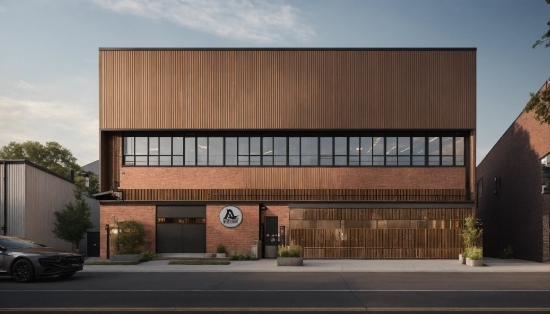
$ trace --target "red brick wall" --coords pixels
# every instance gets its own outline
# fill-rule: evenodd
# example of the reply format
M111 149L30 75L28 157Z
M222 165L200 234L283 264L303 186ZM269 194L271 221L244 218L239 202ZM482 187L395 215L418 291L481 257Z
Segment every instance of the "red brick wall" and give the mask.
M100 207L100 257L105 258L107 257L107 245L106 241L107 234L104 226L107 224L114 226L116 221L136 220L144 224L146 232L146 240L147 242L145 250L155 252L156 248L156 207L152 205L107 205L102 204ZM110 255L115 253L113 242L114 244L114 236L111 236L111 244Z
M477 168L477 180L483 179L483 193L478 200L477 216L483 220L484 233L483 238L484 252L486 256L495 257L500 257L501 252L508 246L512 246L515 258L544 262L550 261L550 240L549 236L550 204L550 195L541 195L541 168L540 159L550 152L550 125L538 123L532 113L522 113L503 135L487 155ZM495 194L494 178L500 178L500 183Z
M250 246L252 241L258 237L259 233L259 208L257 204L255 205L232 205L237 207L241 210L243 217L241 224L234 228L228 228L222 225L219 219L220 210L227 205L207 205L206 212L206 251L209 253L216 253L216 247L219 243L223 243L226 247L228 253L234 252L243 254L250 254Z
M313 168L295 168L213 167L121 167L120 189L243 189L247 188L258 189L361 189L464 189L466 185L466 167L424 167L420 168L404 167L372 167L368 168L348 167Z

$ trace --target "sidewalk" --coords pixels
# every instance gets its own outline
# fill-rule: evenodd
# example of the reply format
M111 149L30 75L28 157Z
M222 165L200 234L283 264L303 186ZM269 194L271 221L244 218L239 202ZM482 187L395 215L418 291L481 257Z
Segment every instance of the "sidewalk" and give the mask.
M275 259L264 259L256 261L231 261L231 265L169 265L169 260L155 260L135 265L84 265L84 272L543 272L550 273L550 263L539 263L515 259L508 259L484 258L484 267L472 267L460 264L458 260L353 260L326 260L309 259L304 261L304 267L294 266L278 267ZM103 259L91 258L87 261L106 261Z

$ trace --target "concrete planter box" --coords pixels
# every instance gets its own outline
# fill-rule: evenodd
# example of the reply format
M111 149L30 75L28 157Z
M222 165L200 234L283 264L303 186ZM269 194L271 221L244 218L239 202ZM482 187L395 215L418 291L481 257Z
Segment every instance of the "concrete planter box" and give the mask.
M473 260L469 258L466 258L466 265L470 266L477 267L483 266L483 260Z
M225 258L226 257L226 253L216 253L216 257L219 258Z
M277 266L303 266L303 258L301 257L277 257Z
M466 259L464 255L463 254L459 254L459 255L458 259L461 264L466 264Z
M131 262L138 261L141 255L142 254L112 254L110 260L112 261Z

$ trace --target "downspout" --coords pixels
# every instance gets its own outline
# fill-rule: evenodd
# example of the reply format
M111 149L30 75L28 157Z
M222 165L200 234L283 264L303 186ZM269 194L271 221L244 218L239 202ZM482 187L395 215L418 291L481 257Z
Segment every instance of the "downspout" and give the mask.
M2 227L4 236L5 235L7 235L7 165L6 161L2 161L3 167L3 208L4 222L4 226Z

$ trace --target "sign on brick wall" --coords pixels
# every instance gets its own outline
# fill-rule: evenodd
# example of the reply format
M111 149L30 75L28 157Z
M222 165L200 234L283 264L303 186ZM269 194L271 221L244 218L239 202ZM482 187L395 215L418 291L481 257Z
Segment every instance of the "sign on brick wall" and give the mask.
M237 227L241 223L243 218L241 210L238 207L234 206L225 206L220 212L219 217L221 224L225 226L225 227L232 228Z

